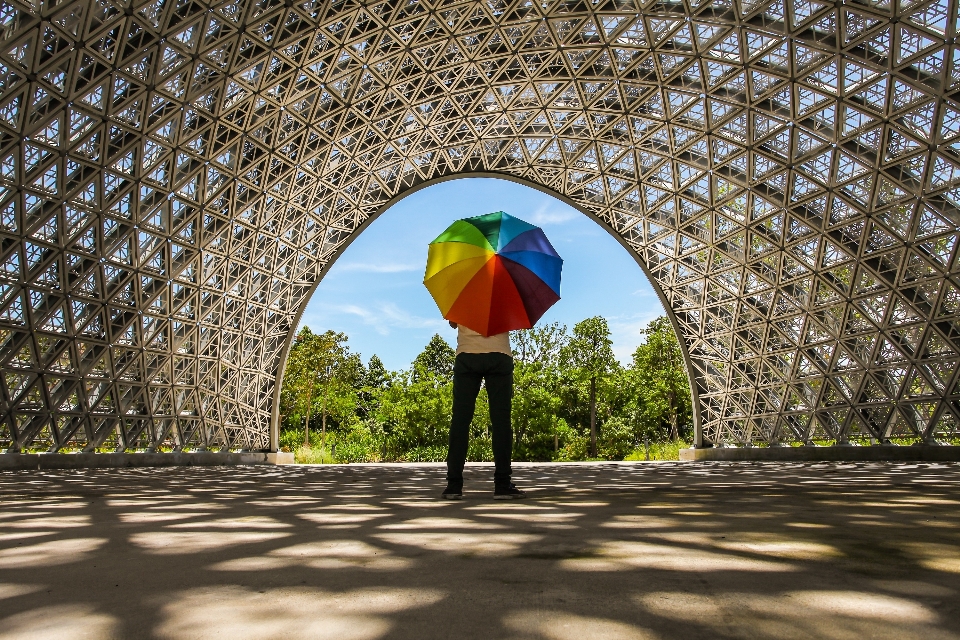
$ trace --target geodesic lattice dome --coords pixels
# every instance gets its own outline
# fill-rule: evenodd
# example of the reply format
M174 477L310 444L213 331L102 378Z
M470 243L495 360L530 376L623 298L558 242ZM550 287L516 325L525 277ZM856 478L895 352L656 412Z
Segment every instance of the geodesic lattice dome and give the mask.
M956 253L960 195L960 51L957 47L957 0L910 2L552 0L392 1L169 0L28 2L0 0L0 365L2 369L2 448L267 448L278 371L295 316L324 269L356 230L392 199L429 180L475 172L506 175L554 190L621 237L660 288L688 350L704 439L716 444L956 435L960 294Z

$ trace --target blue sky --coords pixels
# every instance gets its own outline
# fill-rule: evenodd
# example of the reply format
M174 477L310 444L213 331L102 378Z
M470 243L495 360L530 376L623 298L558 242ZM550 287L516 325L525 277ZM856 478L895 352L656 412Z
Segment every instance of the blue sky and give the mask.
M428 244L456 219L502 210L541 227L564 261L560 301L543 316L539 323L560 322L571 328L577 321L600 314L610 322L615 354L625 363L641 340L640 330L652 319L663 314L663 307L645 275L627 251L599 225L558 199L528 187L504 180L484 178L465 178L441 183L411 194L386 211L357 238L330 269L308 303L300 322L315 331L331 329L348 334L351 351L360 353L365 361L376 353L390 370L405 369L436 332L455 345L456 333L444 322L431 296L422 283Z

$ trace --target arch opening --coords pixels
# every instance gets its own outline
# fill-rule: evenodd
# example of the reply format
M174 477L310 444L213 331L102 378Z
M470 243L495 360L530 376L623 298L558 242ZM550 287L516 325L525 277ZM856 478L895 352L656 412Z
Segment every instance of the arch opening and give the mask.
M643 325L659 316L668 316L663 296L630 247L600 221L555 192L521 178L492 174L457 174L427 182L396 198L365 223L364 231L371 231L359 248L351 242L361 237L358 232L329 262L323 274L338 278L333 290L322 287L327 280L319 280L304 301L293 327L344 331L350 338L351 353L356 347L355 332L359 327L362 354L384 356L379 348L396 347L397 336L404 335L407 343L403 356L387 369L406 369L419 350L430 341L431 334L438 332L451 339L432 299L421 283L427 243L455 219L500 209L540 225L565 259L563 298L537 325L558 322L568 328L591 315L634 322L642 317ZM365 326L372 322L373 309L390 303L389 313L418 319L436 318L438 327L405 332L392 328ZM611 328L620 363L626 367L640 338L613 324ZM274 402L275 429L282 428L280 389L286 372L286 362L297 331L292 331L285 349ZM616 250L606 237L614 238L631 259L604 260L605 252ZM688 442L696 431L696 417L684 425ZM595 225L604 230L602 242L589 238ZM405 292L402 298L388 294L382 289L396 287ZM320 311L329 302L336 307L331 314ZM688 383L692 378L687 360L683 360ZM369 270L378 282L362 276ZM619 339L632 346L625 352ZM679 357L687 357L682 344ZM349 271L339 273L335 264ZM344 287L358 287L348 294ZM639 265L637 273L625 273ZM641 294L631 302L623 300Z
M423 184L460 174L492 174L525 180L559 194L617 234L658 285L688 349L698 393L704 445L869 441L955 441L960 434L960 285L957 249L960 224L960 51L956 42L957 3L760 3L509 2L379 3L132 2L127 7L85 0L40 7L4 0L0 36L4 80L0 90L0 365L3 369L0 446L12 452L33 448L101 450L268 449L275 377L298 308L333 257L388 203Z

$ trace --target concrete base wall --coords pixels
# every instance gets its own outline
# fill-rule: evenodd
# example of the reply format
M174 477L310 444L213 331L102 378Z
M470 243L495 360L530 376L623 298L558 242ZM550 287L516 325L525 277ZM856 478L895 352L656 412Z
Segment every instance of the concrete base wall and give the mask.
M295 457L293 452L272 452L266 454L268 464L295 464Z
M293 464L293 453L278 452L274 453L262 452L234 453L208 452L173 452L171 453L82 453L60 454L0 454L0 470L24 470L143 467L243 465L274 464Z
M924 461L937 462L960 461L960 446L900 446L879 445L875 446L839 446L819 447L815 446L750 448L724 448L680 449L680 459L684 461Z

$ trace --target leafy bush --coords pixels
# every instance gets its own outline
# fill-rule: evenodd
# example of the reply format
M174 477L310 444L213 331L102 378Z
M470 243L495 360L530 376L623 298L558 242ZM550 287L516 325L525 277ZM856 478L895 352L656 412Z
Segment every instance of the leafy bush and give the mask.
M575 432L571 432L567 437L564 445L556 452L555 461L579 461L586 460L588 455L589 450L590 440L588 436L579 434Z
M601 427L598 442L598 453L600 457L610 460L622 460L634 450L634 436L633 429L622 418L614 417L607 420Z
M425 447L415 447L403 452L398 461L409 462L441 462L446 460L447 451L446 447L434 446L429 446Z
M378 399L379 403L373 412L374 417L387 431L400 452L424 448L445 447L452 413L452 382L427 370L418 369L411 372L400 372L391 376L391 384L380 393Z
M279 437L279 443L281 450L285 448L291 452L303 447L304 439L304 428L288 428L281 430ZM318 422L316 430L311 423L310 434L310 448L320 449L322 445L322 436ZM331 449L332 438L335 437L333 432L328 430L326 434L326 442L325 446L327 450Z
M339 434L335 451L336 462L347 463L368 462L374 460L376 442L368 427L359 422L352 425L347 432Z
M487 437L472 437L469 442L467 458L468 461L480 462L493 461L492 438Z
M292 451L302 446L303 440L303 434L294 429L285 429L280 431L279 438L279 445L282 450Z

